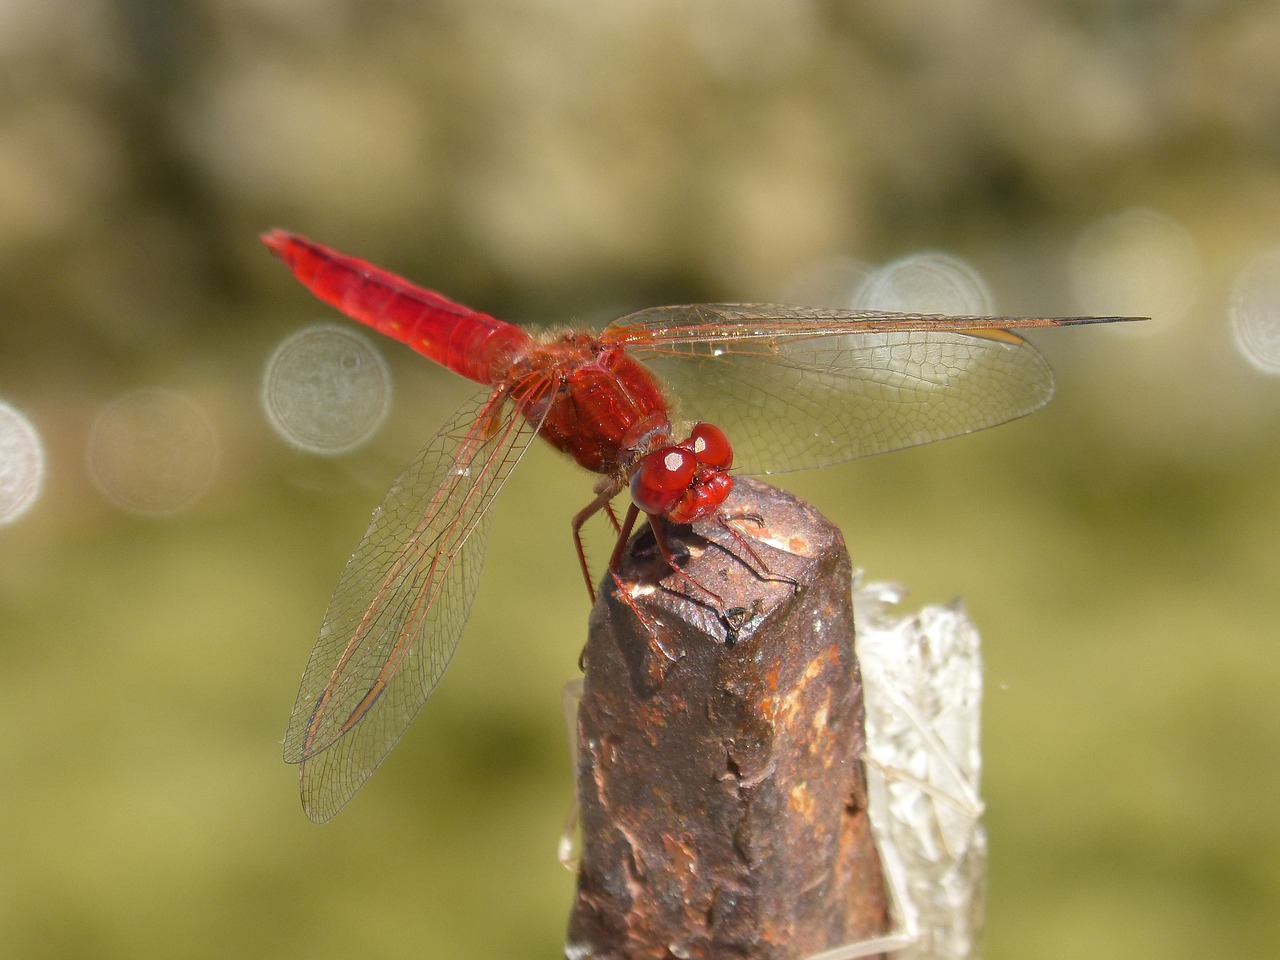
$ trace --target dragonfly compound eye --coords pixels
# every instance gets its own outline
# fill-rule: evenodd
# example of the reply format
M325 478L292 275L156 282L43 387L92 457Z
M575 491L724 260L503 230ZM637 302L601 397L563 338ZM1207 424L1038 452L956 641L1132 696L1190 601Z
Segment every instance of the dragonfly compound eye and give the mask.
M676 505L685 494L693 480L698 463L695 454L681 447L665 447L654 451L644 458L630 480L631 495L636 506L647 514L665 514Z
M690 435L694 453L700 465L727 470L732 466L733 454L731 444L723 430L711 423L699 422L693 428Z

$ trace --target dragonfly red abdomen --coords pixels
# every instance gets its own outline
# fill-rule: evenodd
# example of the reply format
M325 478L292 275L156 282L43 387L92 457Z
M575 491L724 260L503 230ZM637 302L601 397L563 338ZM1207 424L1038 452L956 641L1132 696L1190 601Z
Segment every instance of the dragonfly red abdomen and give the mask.
M437 293L419 287L360 258L342 254L300 236L276 229L263 235L262 240L319 299L461 375L485 385L509 378L512 367L534 346L533 338L521 328L457 303Z

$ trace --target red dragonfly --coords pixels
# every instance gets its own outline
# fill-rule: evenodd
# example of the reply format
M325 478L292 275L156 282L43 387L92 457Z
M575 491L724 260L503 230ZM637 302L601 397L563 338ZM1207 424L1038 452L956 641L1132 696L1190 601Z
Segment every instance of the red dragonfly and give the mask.
M620 533L612 564L641 512L662 546L665 526L714 517L732 487L731 467L753 475L813 468L975 431L1030 413L1050 400L1054 379L1043 357L1011 329L1107 322L1119 317L1014 318L956 317L756 304L708 304L651 308L623 317L598 334L573 331L538 335L468 308L364 261L279 229L261 239L320 300L485 387L453 415L391 487L339 579L303 678L284 744L285 760L299 764L303 808L314 821L325 822L347 803L390 751L440 680L460 638L476 592L495 495L538 434L600 477L593 499L571 522L588 592L594 592L579 534L585 520L605 509ZM628 486L632 501L621 525L608 506ZM672 406L677 397L683 414L704 418L678 432Z

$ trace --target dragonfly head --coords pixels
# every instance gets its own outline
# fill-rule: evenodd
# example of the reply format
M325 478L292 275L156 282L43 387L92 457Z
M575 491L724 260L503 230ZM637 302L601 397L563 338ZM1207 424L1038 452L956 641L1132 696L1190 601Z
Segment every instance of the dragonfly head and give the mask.
M713 515L732 489L734 483L727 472L732 464L732 448L724 432L711 423L697 423L685 441L655 449L640 459L631 476L630 487L633 503L646 514L661 515L676 523L690 523Z

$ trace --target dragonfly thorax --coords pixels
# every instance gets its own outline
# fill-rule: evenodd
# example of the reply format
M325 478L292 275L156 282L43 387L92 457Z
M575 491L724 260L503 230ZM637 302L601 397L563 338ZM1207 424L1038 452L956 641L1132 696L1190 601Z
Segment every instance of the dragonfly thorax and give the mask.
M668 406L662 390L649 370L620 349L603 347L595 337L580 335L543 345L532 358L535 363L544 356L554 367L557 384L539 431L542 437L592 472L615 475L625 473L639 454L647 453L655 444L648 438L661 434L660 444L670 435Z

